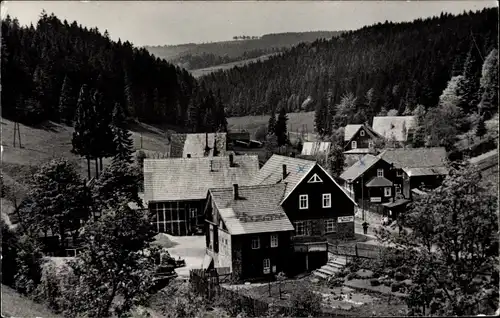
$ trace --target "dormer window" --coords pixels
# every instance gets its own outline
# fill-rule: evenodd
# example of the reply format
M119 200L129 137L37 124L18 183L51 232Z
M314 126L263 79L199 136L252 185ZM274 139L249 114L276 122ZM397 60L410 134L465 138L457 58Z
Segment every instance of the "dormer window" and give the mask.
M365 131L363 130L360 131L360 136L365 136Z
M384 177L384 173L383 169L377 169L377 177Z

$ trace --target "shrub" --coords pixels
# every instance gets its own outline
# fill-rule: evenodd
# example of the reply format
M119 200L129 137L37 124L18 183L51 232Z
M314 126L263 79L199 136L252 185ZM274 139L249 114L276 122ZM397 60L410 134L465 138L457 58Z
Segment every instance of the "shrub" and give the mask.
M392 292L396 292L400 291L400 290L403 286L403 284L399 282L395 282L391 284L391 290Z
M380 285L380 281L377 279L375 278L370 280L370 285L373 286L378 286Z
M358 275L355 273L349 273L346 278L348 279L346 280L350 280L358 278Z
M392 283L392 280L390 279L385 279L380 282L385 286L390 287Z
M327 284L329 288L339 287L343 285L344 280L341 278L337 277L333 277L328 279Z
M263 125L259 127L255 133L255 139L259 141L265 141L266 139L267 133L268 135L268 130L266 125Z
M45 265L42 271L42 277L40 283L37 287L37 292L36 297L38 301L46 303L50 309L57 313L61 312L62 308L61 302L62 300L62 296L60 284L60 280L57 274L57 269L53 263L49 263Z
M400 272L396 272L394 275L394 279L397 281L401 281L405 280L405 276L404 274Z
M381 275L381 273L377 271L374 271L372 277L373 278L379 278Z
M318 316L320 312L322 300L322 295L315 293L304 284L299 284L292 292L290 299L292 310L291 316L299 317L303 317Z

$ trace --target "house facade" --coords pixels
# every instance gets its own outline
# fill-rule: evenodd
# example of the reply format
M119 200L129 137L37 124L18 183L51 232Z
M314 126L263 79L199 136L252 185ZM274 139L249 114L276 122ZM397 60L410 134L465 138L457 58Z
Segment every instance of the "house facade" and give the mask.
M344 129L344 151L351 151L350 153L354 154L357 153L357 149L364 149L365 151L359 152L366 154L366 150L374 148L376 141L383 137L376 133L372 128L365 124L358 125L347 125Z
M247 184L258 171L259 165L257 156L236 156L230 155L226 157L183 158L151 159L144 159L144 203L154 217L152 224L159 233L168 233L172 235L189 235L201 231L204 227L204 210L208 189L215 187L229 187L234 183Z
M211 189L207 201L206 215L207 229L207 252L213 259L214 267L230 267L234 276L243 279L269 274L269 267L272 274L282 271L290 274L313 270L326 264L328 257L327 238L337 238L341 239L354 236L354 221L355 203L340 185L316 162L296 158L273 155L259 171L252 181L253 186L233 186L233 194L232 201L228 200L232 189ZM219 234L226 238L230 234L231 250L231 258L226 258L227 253L221 253ZM223 199L220 193L225 193Z

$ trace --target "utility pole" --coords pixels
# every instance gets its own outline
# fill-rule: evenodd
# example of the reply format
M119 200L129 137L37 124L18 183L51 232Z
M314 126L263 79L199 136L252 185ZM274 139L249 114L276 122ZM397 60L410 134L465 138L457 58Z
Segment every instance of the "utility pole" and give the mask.
M17 131L17 135L19 143L19 147L22 148L21 138L20 131L20 127L18 121L14 122L14 136L13 145L15 148L16 144L16 133Z

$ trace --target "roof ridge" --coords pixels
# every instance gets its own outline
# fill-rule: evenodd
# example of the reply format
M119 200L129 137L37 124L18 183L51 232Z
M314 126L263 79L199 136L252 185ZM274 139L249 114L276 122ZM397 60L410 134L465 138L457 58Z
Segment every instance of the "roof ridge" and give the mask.
M274 187L278 185L284 185L280 183L276 183L278 184L268 184L248 185L238 185L238 189L253 189L269 187ZM219 187L215 188L211 188L208 190L213 191L221 191L219 192L225 191L229 191L233 189L232 187Z

